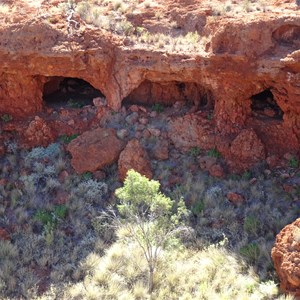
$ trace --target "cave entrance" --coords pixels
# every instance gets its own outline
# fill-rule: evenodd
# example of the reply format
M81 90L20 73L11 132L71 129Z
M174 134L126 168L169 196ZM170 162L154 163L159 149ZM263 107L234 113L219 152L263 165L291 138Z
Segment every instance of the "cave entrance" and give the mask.
M171 81L165 82L153 82L146 79L123 100L123 104L137 104L142 105L151 106L155 104L159 104L167 106L171 106L177 102L184 102L185 104L189 104L193 106L196 106L200 109L207 109L212 110L214 107L214 102L212 94L209 90L200 85L196 83L188 82Z
M273 94L270 89L267 89L251 97L251 106L252 114L256 117L267 120L268 119L283 120L283 112L277 103L275 99Z
M77 78L64 77L52 76L54 77L49 77L47 81L44 86L43 93L43 99L47 106L53 108L57 109L62 108L81 108L86 105L93 105L93 99L99 97L103 98L105 97L100 91L96 89L90 84L84 80Z

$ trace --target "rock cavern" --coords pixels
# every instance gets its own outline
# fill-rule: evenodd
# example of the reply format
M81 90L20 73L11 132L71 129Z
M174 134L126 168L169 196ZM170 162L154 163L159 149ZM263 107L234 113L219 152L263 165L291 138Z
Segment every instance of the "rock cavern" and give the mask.
M257 202L262 203L268 210L272 192L270 175L274 174L272 184L279 187L280 208L268 220L281 219L270 230L275 245L272 251L272 257L282 291L300 296L299 264L300 258L298 233L299 219L292 223L299 215L300 199L299 163L300 147L300 3L296 0L259 0L229 1L187 0L124 1L2 0L0 6L0 156L2 171L0 181L0 203L0 241L13 242L19 231L27 230L23 222L27 218L38 215L47 229L43 231L45 236L54 230L64 214L55 210L58 203L63 205L79 195L91 195L89 206L95 205L94 190L112 201L107 194L124 182L128 170L134 169L149 178L159 180L166 191L173 195L184 193L194 222L204 224L217 232L207 234L213 242L220 242L220 230L225 225L229 237L232 233L227 224L232 212L212 221L204 209L211 209L208 199L198 202L196 194L213 200L218 195L236 214L235 225L247 231L247 238L241 238L241 243L249 237L252 241L240 247L239 254L248 253L249 262L259 261L262 251L255 252L261 241L260 236L269 234L263 226ZM25 194L21 188L39 186L30 195L33 209L29 209L20 220L21 225L12 225L14 203ZM32 263L30 267L41 280L37 283L39 295L50 287L51 268L45 263L42 267ZM218 183L206 193L195 188L185 176L196 176L203 172ZM33 161L29 153L55 145L59 142L69 161L65 167L61 156L53 154L36 154L38 161ZM73 178L73 173L86 179L98 181L95 186L80 190L82 183ZM52 171L41 166L50 164L51 156L59 165L56 182ZM53 218L44 223L39 210L43 201ZM66 225L63 230L67 237L75 237L74 228ZM248 182L235 187L231 180L238 176ZM29 167L40 173L43 178L30 177ZM12 175L14 162L17 167L21 160L18 175ZM32 226L32 233L41 231L41 223ZM30 295L22 291L17 297L30 299ZM14 294L9 292L1 294L2 280L0 269L0 296ZM86 276L78 273L71 280L81 280ZM107 188L99 182L106 179L112 186ZM183 178L191 185L182 187ZM77 188L69 188L73 179ZM260 185L261 175L267 183ZM83 215L96 217L89 211ZM28 175L34 183L28 184ZM219 182L229 179L227 185ZM58 183L68 186L61 189ZM9 289L14 290L14 280ZM281 199L289 199L284 205Z

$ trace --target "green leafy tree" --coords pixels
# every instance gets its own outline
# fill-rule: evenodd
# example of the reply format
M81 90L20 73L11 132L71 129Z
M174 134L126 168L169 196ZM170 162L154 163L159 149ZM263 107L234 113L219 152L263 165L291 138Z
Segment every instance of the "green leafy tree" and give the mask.
M150 180L131 169L127 174L123 187L116 190L116 195L120 200L120 205L118 205L118 210L122 218L120 221L127 230L131 239L136 241L139 246L142 250L145 258L147 262L149 274L148 283L149 293L153 291L154 274L161 250L165 249L169 245L173 242L178 232L183 229L183 221L187 213L187 210L183 198L177 203L164 195L159 191L160 183L154 180Z

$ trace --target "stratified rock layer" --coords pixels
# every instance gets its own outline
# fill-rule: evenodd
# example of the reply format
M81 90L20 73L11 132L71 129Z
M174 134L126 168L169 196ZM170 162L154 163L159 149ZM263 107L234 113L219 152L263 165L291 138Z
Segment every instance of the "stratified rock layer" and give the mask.
M167 31L155 23L154 17L158 6L162 14L169 13L175 20L183 35L189 32L197 32L200 37L193 50L188 49L188 44L179 49L166 48L134 41L129 37L120 37L87 23L77 15L76 20L80 26L69 33L65 12L56 13L50 23L43 15L36 17L37 10L29 3L19 0L22 5L23 15L12 11L0 18L0 98L0 114L12 114L15 118L39 113L45 105L43 97L54 89L58 88L61 78L79 78L88 82L105 96L109 107L115 110L120 110L123 101L133 102L151 105L156 102L171 105L178 101L192 102L196 108L213 110L206 120L190 115L170 123L170 137L178 147L198 146L204 149L215 147L227 158L237 162L240 157L230 157L238 152L230 148L230 143L245 130L252 130L264 148L264 152L259 145L257 158L262 159L266 156L275 155L283 156L287 152L299 155L300 125L300 90L299 81L300 65L299 54L300 10L294 1L287 2L273 1L268 2L272 9L261 12L241 12L230 17L214 14L210 1L186 0L153 1L157 3L138 13L132 14L132 26L146 26L151 36L156 28ZM40 10L49 12L52 6L63 2L63 0L41 1ZM254 102L270 103L268 107L261 107ZM175 131L182 126L186 129L177 136ZM245 169L250 164L243 162L239 169ZM224 1L216 0L216 5L223 5ZM175 36L170 35L171 42L174 42ZM241 159L246 158L243 152Z
M276 242L272 250L272 257L276 271L280 280L280 286L283 291L295 294L296 296L300 296L300 218L293 223L288 225L278 234L276 238Z

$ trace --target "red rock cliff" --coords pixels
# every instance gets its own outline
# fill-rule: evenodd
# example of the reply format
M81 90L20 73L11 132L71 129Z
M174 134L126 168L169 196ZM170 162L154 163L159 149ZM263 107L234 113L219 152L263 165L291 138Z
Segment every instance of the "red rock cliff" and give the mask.
M154 15L156 10L173 18L184 32L198 32L200 39L191 51L190 47L174 50L149 44L132 43L128 37L120 37L91 25L86 24L82 18L75 16L80 27L68 32L67 16L63 12L51 14L51 8L63 1L40 1L38 8L21 1L22 11L13 10L9 3L7 12L1 16L0 37L0 113L8 113L18 117L36 114L44 108L43 97L45 84L57 77L67 77L84 79L104 94L110 107L116 110L120 109L123 100L128 98L134 99L146 92L156 95L164 90L172 94L172 86L180 84L190 91L183 95L194 95L189 98L209 98L210 104L214 106L212 129L219 139L217 145L225 156L231 157L230 145L233 140L245 140L245 132L254 132L256 143L265 147L267 155L276 154L282 155L286 152L297 153L299 149L300 125L300 9L294 1L271 1L269 10L250 13L246 12L230 16L226 14L218 16L209 5L209 1L175 1L158 1L151 7L136 11L130 15L132 23L137 26L143 24L150 32L158 28L162 33L166 28L155 23ZM259 107L261 101L270 101L270 106L263 108ZM265 158L264 149L259 149L259 158ZM220 1L215 1L217 5L225 5ZM243 139L238 137L243 130ZM165 94L166 102L171 100ZM174 93L171 97L181 97Z

